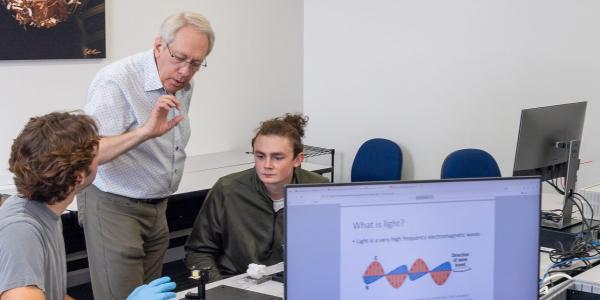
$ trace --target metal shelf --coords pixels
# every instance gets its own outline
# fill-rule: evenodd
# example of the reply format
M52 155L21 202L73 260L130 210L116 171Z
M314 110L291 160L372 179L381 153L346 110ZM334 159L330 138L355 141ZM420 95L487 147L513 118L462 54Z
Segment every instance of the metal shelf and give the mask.
M331 173L331 182L334 182L334 169L335 149L331 149L313 146L308 145L304 145L304 154L305 158L317 157L326 155L330 155L330 166L326 168L315 171L320 174L327 173Z

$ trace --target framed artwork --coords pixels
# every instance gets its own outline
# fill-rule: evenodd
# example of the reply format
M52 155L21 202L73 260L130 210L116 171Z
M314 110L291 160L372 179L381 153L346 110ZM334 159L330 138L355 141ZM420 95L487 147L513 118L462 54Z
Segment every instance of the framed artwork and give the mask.
M2 40L2 46L0 46L0 60L68 59L95 58L106 58L105 29L105 5L104 0L0 0L0 36Z

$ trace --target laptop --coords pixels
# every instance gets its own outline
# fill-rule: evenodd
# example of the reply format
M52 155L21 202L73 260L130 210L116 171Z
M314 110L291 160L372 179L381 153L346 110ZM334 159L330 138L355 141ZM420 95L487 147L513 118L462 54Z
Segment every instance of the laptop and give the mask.
M539 177L503 178L408 182L388 182L308 185L292 185L286 187L285 268L285 300L322 299L362 299L508 299L532 300L538 297L540 199L541 182Z

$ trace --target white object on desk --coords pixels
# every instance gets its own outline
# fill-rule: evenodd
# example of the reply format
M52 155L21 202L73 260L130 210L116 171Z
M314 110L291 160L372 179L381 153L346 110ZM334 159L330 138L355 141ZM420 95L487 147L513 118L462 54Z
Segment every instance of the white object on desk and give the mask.
M248 267L246 273L246 274L252 278L257 279L261 279L266 274L265 271L266 266L264 265L251 263Z
M594 218L596 219L600 219L600 184L598 184L582 189L581 192L582 196L586 198L589 202L594 212ZM584 210L585 217L587 218L591 218L591 213L588 208L588 210Z

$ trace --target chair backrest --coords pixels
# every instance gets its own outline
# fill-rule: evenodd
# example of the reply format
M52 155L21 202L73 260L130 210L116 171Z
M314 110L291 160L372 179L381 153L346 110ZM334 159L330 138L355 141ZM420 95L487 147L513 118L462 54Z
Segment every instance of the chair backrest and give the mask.
M500 177L501 175L498 165L494 158L486 151L479 149L463 149L452 152L448 155L444 161L441 170L441 179L458 178L496 177Z
M351 171L351 182L374 181L400 180L403 160L402 152L400 148L395 142L381 138L375 138L364 142L360 147L354 159Z

